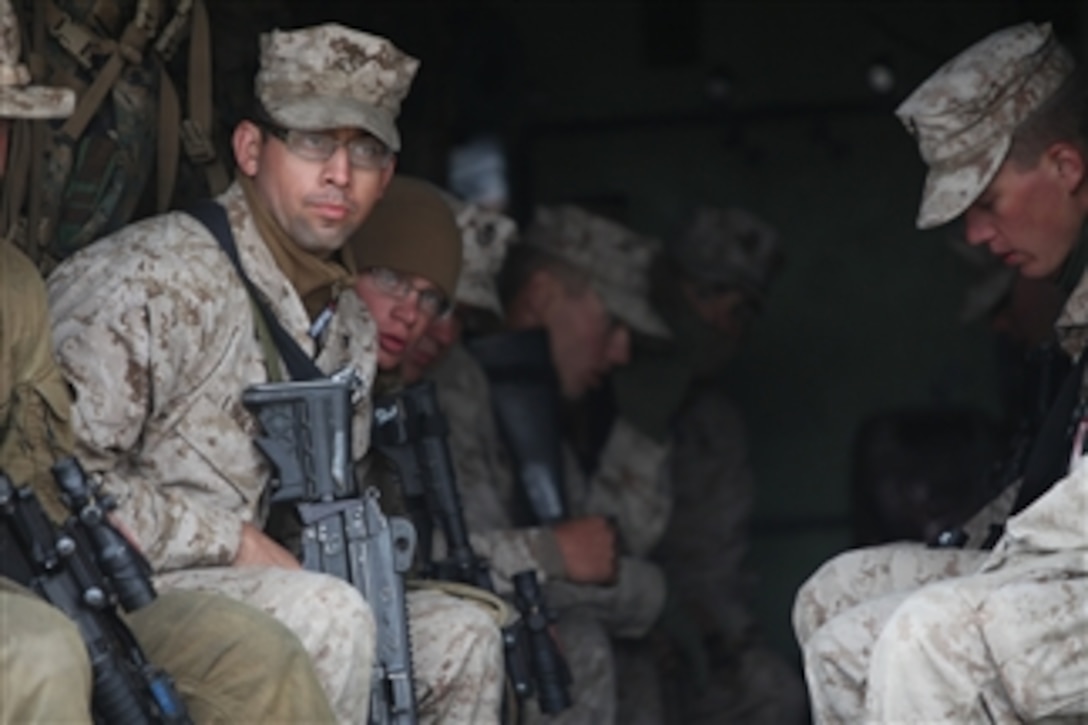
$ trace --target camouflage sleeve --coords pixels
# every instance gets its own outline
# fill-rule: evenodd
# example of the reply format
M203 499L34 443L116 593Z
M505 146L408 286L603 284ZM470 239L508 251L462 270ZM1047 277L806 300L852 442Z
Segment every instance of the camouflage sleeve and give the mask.
M440 404L449 425L448 443L457 478L465 521L473 548L477 554L489 560L496 589L501 593L512 591L511 576L521 571L533 569L545 579L565 576L565 570L555 537L548 528L514 528L510 505L514 485L513 477L491 410L487 381L478 365L462 347L455 345L431 376L436 385Z
M513 589L511 581L514 575L525 570L536 570L541 581L564 578L566 574L563 559L552 531L544 527L508 529L471 533L470 538L474 551L488 561L496 589L499 594L511 593Z
M659 618L664 608L667 590L663 572L658 566L644 559L624 556L619 559L619 570L616 585L606 586L577 584L565 581L554 581L548 584L545 589L549 605L558 611L576 606L590 613L603 624L611 635L622 638L636 638L644 636Z
M641 433L622 418L616 421L601 456L599 465L590 482L583 507L585 512L613 517L618 525L627 551L635 555L644 555L656 545L668 522L672 506L672 493L669 473L665 463L669 448Z
M152 303L132 284L108 291L88 289L71 276L59 281L55 273L48 282L55 315L53 333L59 365L75 393L72 421L79 456L86 470L100 476L105 488L119 499L118 517L129 530L156 571L230 564L240 543L242 520L234 511L208 504L206 481L166 480L158 474L156 463L140 453L156 443L145 438L147 422L165 419L192 403L197 396L179 396L175 391L189 361L200 357L199 335L186 327L197 323L177 301L185 292L157 296Z

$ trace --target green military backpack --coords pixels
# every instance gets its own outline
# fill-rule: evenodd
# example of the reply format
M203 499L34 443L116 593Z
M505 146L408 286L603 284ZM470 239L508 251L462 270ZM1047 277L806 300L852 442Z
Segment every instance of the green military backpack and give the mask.
M14 238L45 274L70 254L147 213L166 211L175 200L179 178L191 181L196 170L202 187L196 194L187 186L187 196L214 194L224 190L229 180L213 144L212 81L210 29L204 0L21 0L19 11L27 63L35 83L73 88L78 96L73 116L53 121L18 121L12 130L11 157L4 183L0 231ZM187 71L177 83L170 70L187 59ZM187 113L182 114L182 97L187 98ZM177 52L187 38L188 48Z

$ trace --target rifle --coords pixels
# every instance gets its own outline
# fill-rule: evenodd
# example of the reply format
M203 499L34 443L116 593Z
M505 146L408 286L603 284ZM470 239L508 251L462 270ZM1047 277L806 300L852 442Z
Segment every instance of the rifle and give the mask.
M73 458L63 458L51 468L71 515L59 528L47 516L31 487L17 486L0 471L0 571L34 591L74 620L87 648L93 676L92 711L95 722L112 725L190 725L191 721L169 675L149 662L135 638L116 611L118 605L130 613L154 601L156 594L149 577L150 567L105 517L116 503L91 488L79 463Z
M403 577L411 565L416 542L415 529L407 519L383 515L375 488L368 488L360 495L353 481L351 453L352 398L363 382L350 368L325 379L262 384L249 387L243 392L243 403L256 415L265 434L254 441L274 467L272 502L291 504L302 526L301 561L306 570L330 574L348 582L360 592L374 610L377 627L376 661L373 669L369 721L373 725L414 725L417 721L409 633Z
M501 434L513 460L523 507L528 509L530 523L536 525L552 524L569 518L563 479L562 443L560 438L561 398L557 376L551 361L547 332L542 329L531 329L475 338L466 342L466 347L483 369L489 381L493 411Z
M438 405L434 382L421 381L393 395L375 399L372 446L393 462L398 470L406 501L411 509L427 511L421 525L426 529L437 520L446 541L447 557L441 561L433 561L431 549L422 549L423 576L468 584L495 594L495 589L486 561L475 553L471 545L447 441L448 423ZM522 617L503 629L507 675L518 698L523 699L536 694L541 713L554 714L570 706L570 672L547 627L556 617L546 605L533 570L515 575L515 603Z

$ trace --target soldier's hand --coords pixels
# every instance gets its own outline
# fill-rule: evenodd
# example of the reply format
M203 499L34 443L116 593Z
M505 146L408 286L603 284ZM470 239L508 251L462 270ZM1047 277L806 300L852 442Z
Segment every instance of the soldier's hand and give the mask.
M248 566L266 566L293 569L301 569L301 565L295 557L287 550L250 523L243 523L241 542L232 564L237 567Z
M552 529L563 557L568 579L575 583L598 584L614 584L618 569L618 554L615 527L605 517L591 516L574 519L555 525Z

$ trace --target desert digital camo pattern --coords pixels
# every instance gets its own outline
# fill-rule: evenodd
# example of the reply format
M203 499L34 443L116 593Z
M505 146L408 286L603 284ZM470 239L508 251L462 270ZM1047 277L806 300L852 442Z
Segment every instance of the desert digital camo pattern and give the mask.
M271 118L285 127L306 130L321 130L341 128L361 128L371 133L394 151L400 150L400 137L395 122L420 62L402 52L386 39L333 23L290 31L273 31L260 37L260 68L255 81L255 95Z
M1088 631L1088 472L1082 462L1048 492L1006 523L1006 532L993 551L927 549L921 546L902 544L848 552L823 565L799 591L794 611L794 626L803 649L813 710L818 722L899 721L1030 721L1050 717L1083 717L1088 714L1088 646L1079 634ZM1088 318L1082 305L1074 302L1063 319L1084 329ZM1084 299L1084 281L1072 299Z
M591 477L587 478L582 472L571 449L565 449L567 499L573 511L610 517L615 521L625 550L635 556L645 556L656 546L665 530L672 510L672 483L667 461L671 448L670 444L662 444L643 434L621 417L615 421L600 455L599 462Z
M19 23L10 0L0 0L0 118L17 119L46 119L66 117L73 112L75 104L75 94L72 89L31 85L31 76L26 66L21 63L21 43Z
M502 317L503 311L497 290L495 279L501 267L509 246L517 241L517 225L510 217L475 203L465 202L446 193L446 200L450 205L462 234L463 246L463 263L454 298L458 304L491 311Z
M669 337L668 327L648 302L650 263L661 247L657 241L640 235L614 222L572 205L537 208L532 222L525 231L522 242L565 261L586 274L593 288L601 297L608 311L636 331L652 337Z
M760 299L765 296L782 263L782 253L778 233L772 227L749 212L736 208L719 209L702 207L696 210L686 231L670 249L670 253L686 273L694 278L719 285L738 286Z
M498 725L504 677L504 652L500 633L492 614L477 603L437 591L413 589L407 595L413 652L415 683L421 725L462 724Z
M243 522L262 525L269 468L252 442L257 423L240 402L244 388L268 380L263 351L254 333L253 308L229 261L205 228L189 215L173 213L132 225L68 258L49 278L57 360L76 394L72 419L81 461L119 501L118 518L128 527L157 573L164 575L163 588L198 588L225 593L267 611L293 630L311 655L338 718L348 723L366 705L374 641L370 610L351 588L336 580L299 571L229 568L239 544ZM226 207L243 266L287 331L312 355L314 343L307 335L309 320L301 301L258 234L241 188L234 185L218 199ZM316 363L329 372L354 364L368 384L373 378L376 359L374 322L349 288L343 292ZM362 457L369 442L370 401L364 397L355 408L353 454ZM338 616L318 616L324 605Z
M171 213L132 225L67 259L48 279L57 360L77 395L72 422L85 468L102 476L106 489L119 496L120 515L157 571L230 564L238 547L242 522L264 523L263 500L270 468L252 442L258 424L240 400L247 386L268 381L264 352L254 333L253 308L227 257L200 222L183 213ZM302 302L258 234L241 189L235 184L218 199L226 207L243 265L275 315L304 351L313 354L315 344L308 336L309 319ZM316 364L328 373L353 365L369 386L375 375L375 323L350 288L341 293ZM360 458L369 446L370 402L364 395L357 404L353 424L353 455Z
M1075 64L1070 53L1057 41L1050 25L1029 22L1003 29L974 44L937 70L900 105L895 114L918 142L922 158L929 167L917 220L918 228L931 228L951 221L967 210L991 181L1007 156L1016 127L1046 100L1072 72Z
M1082 634L1088 630L1088 473L1081 453L1064 478L1031 505L1006 521L1005 533L992 551L929 549L916 545L891 545L842 554L822 567L800 588L794 608L794 627L803 650L814 716L818 722L1015 722L1088 717L1088 646ZM1050 26L1025 24L999 31L952 59L907 99L897 113L918 140L930 172L918 221L920 227L934 226L959 216L983 191L1006 156L1015 127L1050 95L1074 69L1070 55L1055 41ZM1084 353L1088 327L1088 280L1082 277L1058 319L1059 341L1074 358Z
M658 567L640 558L622 557L616 586L578 585L565 581L565 567L554 535L548 527L513 527L515 481L506 451L494 421L486 377L476 361L461 345L454 345L442 361L427 373L435 381L440 403L450 423L449 449L457 474L466 521L475 551L488 559L499 592L510 593L510 578L519 571L535 569L544 583L549 603L560 614L559 633L575 679L571 691L575 703L554 721L562 723L591 723L615 721L615 672L609 637L639 637L646 633L663 610L665 595L664 578ZM599 503L607 502L633 532L632 516L645 511L662 511L652 496L637 493L657 490L661 483L654 471L664 457L663 446L640 447L635 436L620 433L609 449L618 457L609 467ZM650 520L644 533L632 533L633 541L645 547L664 525ZM579 487L589 486L576 468L573 455L567 450L568 475ZM636 505L622 506L614 497L628 488L635 492ZM641 462L651 473L640 479L631 465ZM623 461L624 451L632 447L640 449L637 456ZM589 495L583 490L578 496L579 506L585 504ZM530 722L541 721L530 703ZM574 515L591 513L574 508Z
M164 595L127 619L149 659L173 675L194 719L331 722L332 714L308 657L297 639L283 625L225 597L178 593ZM72 451L68 389L52 357L45 285L30 261L5 240L0 242L0 467L17 483L31 485L55 521L67 516L49 470L53 462ZM23 594L11 595L0 584L0 618L17 624L13 630L29 636L4 636L0 648L0 671L5 672L0 722L89 722L90 668L82 640L62 616L60 625L49 621L53 608ZM48 622L49 632L34 629ZM254 663L269 663L257 669Z
M509 458L495 423L486 376L472 355L459 343L452 346L444 357L428 371L427 376L435 382L439 405L446 415L449 426L448 443L459 486L465 520L474 550L489 561L497 591L505 595L512 592L511 578L519 571L534 569L542 580L566 575L554 535L545 527L514 528L511 513L515 505L515 481Z

